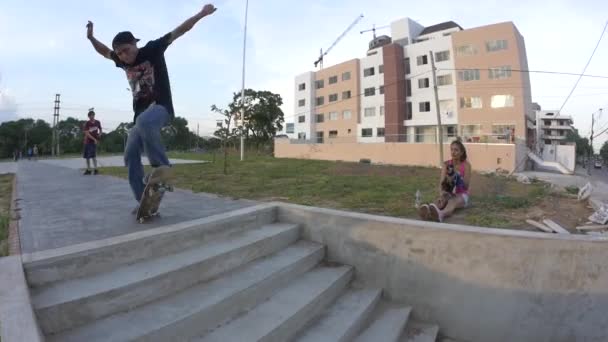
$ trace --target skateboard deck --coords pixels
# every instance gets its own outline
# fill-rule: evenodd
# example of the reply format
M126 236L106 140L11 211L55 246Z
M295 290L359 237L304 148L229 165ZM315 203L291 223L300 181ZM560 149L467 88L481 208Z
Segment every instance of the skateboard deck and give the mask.
M158 209L166 191L173 191L173 186L166 182L158 181L149 181L144 189L137 213L136 218L141 224L152 218L159 215ZM155 175L153 174L148 178L152 180Z

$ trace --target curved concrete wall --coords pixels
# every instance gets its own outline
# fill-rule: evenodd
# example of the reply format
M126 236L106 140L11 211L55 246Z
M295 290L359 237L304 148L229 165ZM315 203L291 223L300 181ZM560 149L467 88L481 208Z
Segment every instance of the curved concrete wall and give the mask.
M438 323L443 334L459 340L474 341L532 341L536 342L608 341L608 239L587 236L569 236L461 226L392 218L279 203L278 220L303 224L304 238L327 245L329 260L355 266L357 278L367 286L382 287L389 299L413 305L415 315L420 319Z

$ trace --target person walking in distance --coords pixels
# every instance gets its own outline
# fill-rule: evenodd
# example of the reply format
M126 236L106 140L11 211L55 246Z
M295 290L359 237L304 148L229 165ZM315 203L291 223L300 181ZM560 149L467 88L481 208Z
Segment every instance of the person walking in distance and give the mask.
M171 43L191 29L201 19L214 13L216 9L213 5L207 4L197 13L172 31L157 39L150 41L141 48L137 46L138 39L129 31L119 32L112 41L112 50L97 40L93 33L93 24L90 20L87 25L87 36L94 48L99 54L115 63L116 67L124 69L133 97L134 125L128 136L124 156L125 165L128 169L128 179L136 201L140 202L146 182L166 182L174 176L163 145L161 141L161 129L175 117L168 74L164 56L165 51ZM149 177L144 177L144 170L141 160L142 151L145 151L153 170Z
M85 136L84 139L84 149L83 156L86 160L86 169L83 175L91 175L91 159L93 162L93 174L97 175L98 173L96 155L97 146L99 142L101 136L102 130L100 121L95 119L95 112L91 109L88 113L89 120L84 124L83 131Z

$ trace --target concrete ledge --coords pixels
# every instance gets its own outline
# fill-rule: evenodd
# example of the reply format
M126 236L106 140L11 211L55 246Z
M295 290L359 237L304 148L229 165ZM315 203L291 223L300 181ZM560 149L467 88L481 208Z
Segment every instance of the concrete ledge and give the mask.
M4 342L21 342L26 341L31 342L44 341L40 332L32 307L28 287L24 275L21 260L19 256L9 256L11 257L0 258L0 275L2 275L2 280L0 288L0 339Z
M8 237L9 249L9 255L16 255L21 254L21 249L19 233L19 224L20 216L17 201L17 175L15 174L13 178L11 199L9 213L10 216Z
M608 339L608 317L605 313L608 304L608 239L601 237L550 234L433 223L278 203L278 221L301 224L304 239L326 244L329 261L355 266L358 280L366 287L383 288L385 295L391 300L413 306L415 319L437 322L444 334L459 340L505 342L509 341L560 342L579 340L600 342Z
M146 259L153 256L157 257L175 252L198 245L203 241L209 240L221 236L229 231L252 229L276 221L276 207L270 203L236 210L203 218L125 235L49 250L22 255L24 267L30 286L38 286L52 282L90 275L99 272L103 272L118 266Z

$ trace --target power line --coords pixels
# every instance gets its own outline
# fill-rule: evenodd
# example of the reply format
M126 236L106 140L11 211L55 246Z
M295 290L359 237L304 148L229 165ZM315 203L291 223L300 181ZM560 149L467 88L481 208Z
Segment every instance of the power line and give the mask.
M608 76L602 75L595 75L585 74L566 72L551 71L539 70L532 70L514 69L510 69L510 71L515 72L529 73L552 74L560 75L577 76L593 78L608 79ZM440 68L437 70L454 71L460 71L481 70L486 71L495 70L499 68L472 68Z
M575 83L575 84L571 91L560 108L558 112L559 114L563 108L566 104L572 94L575 90L582 77L590 63L595 54L596 51L599 46L601 41L608 26L608 21L607 21L603 29L599 39L592 53L583 70L583 71Z

